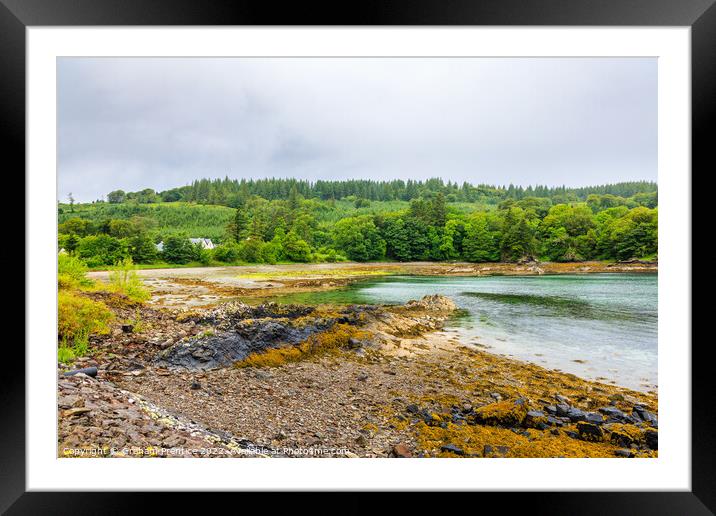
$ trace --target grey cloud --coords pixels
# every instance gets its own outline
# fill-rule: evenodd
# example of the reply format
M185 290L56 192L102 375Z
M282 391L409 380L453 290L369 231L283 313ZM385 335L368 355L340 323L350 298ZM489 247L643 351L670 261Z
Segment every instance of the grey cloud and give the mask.
M149 187L159 190L181 185L200 177L302 177L310 179L389 178L424 178L440 176L447 180L495 183L580 185L642 179L656 180L657 64L653 58L505 59L470 58L452 59L291 59L61 58L58 64L58 196L64 199L69 191L79 200L93 200L116 188L131 190Z

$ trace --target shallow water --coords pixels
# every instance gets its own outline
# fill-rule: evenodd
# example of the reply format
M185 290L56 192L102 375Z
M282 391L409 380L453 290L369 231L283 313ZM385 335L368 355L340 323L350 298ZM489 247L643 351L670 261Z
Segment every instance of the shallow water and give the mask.
M279 298L281 302L308 303L363 303L398 304L430 294L441 294L451 297L466 315L451 320L447 326L458 332L463 342L485 347L492 352L510 356L581 376L640 390L656 389L657 382L657 274L589 274L585 275L453 277L394 276L359 282L346 289L325 292L296 294Z

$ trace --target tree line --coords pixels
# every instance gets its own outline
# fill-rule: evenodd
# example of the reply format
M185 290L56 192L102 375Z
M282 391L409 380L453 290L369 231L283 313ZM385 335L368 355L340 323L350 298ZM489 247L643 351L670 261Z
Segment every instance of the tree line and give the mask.
M388 211L380 208L394 204L353 195L343 197L343 204L351 202L338 220L332 220L326 215L336 211L336 201L303 196L297 184L308 184L297 180L282 198L274 199L245 192L236 199L230 219L224 223L216 249L208 250L190 243L188 234L160 235L149 216L132 216L126 219L89 220L80 216L68 216L59 226L59 247L83 259L91 266L111 265L129 256L136 263L214 263L256 263L394 260L398 261L461 260L474 262L515 261L531 258L550 261L623 260L634 258L655 258L658 250L658 209L657 194L654 183L622 183L621 190L597 187L580 198L579 189L553 189L545 196L503 195L496 204L469 211L460 210L443 191L426 190L399 209ZM562 202L560 195L575 195L577 200ZM619 196L613 191L623 191L633 195ZM250 181L246 181L238 186L247 190ZM160 240L164 243L161 251L155 246ZM369 182L375 185L386 185L391 183Z
M656 183L645 181L629 182L577 188L538 186L502 186L453 182L435 178L424 181L416 180L406 180L377 181L371 180L317 181L277 178L236 180L227 178L221 179L198 179L188 185L157 192L149 188L135 192L113 191L107 194L107 202L115 204L127 202L146 203L175 202L180 201L236 207L247 201L252 196L258 196L268 200L282 200L293 194L299 195L306 199L337 200L352 196L370 201L411 200L442 193L448 202L482 202L488 204L497 204L506 199L519 200L532 197L552 199L554 204L583 201L591 194L630 197L642 194L646 197L654 197L657 190Z

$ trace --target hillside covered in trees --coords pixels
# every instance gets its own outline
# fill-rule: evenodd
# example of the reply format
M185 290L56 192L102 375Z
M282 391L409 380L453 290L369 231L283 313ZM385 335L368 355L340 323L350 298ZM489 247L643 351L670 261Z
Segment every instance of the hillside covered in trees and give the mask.
M85 260L91 266L109 266L129 256L137 263L275 263L280 262L462 260L475 262L514 261L530 258L553 261L614 260L656 257L658 245L658 186L651 182L635 182L576 188L536 186L532 187L457 184L434 178L426 181L306 181L293 179L225 180L202 179L185 186L160 192L149 189L134 192L114 191L107 194L107 200L84 204L58 204L59 229L58 247ZM190 244L189 237L210 238L221 245L212 251ZM162 253L154 244L164 241Z

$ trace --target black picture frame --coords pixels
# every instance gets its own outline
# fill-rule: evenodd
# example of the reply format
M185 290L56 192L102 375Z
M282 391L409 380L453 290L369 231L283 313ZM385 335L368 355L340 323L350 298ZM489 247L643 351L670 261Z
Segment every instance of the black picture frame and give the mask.
M707 127L716 120L716 0L442 0L335 2L285 3L215 0L0 0L0 128L5 170L14 175L25 168L25 29L32 26L192 25L428 25L690 26L692 42L692 178L716 169ZM403 510L414 504L428 510L432 504L444 511L446 502L457 504L456 510L487 508L492 499L502 506L509 497L508 509L540 514L713 514L716 508L716 411L712 409L711 363L708 359L710 341L692 342L692 488L690 492L480 493L480 503L459 507L460 501L448 494L425 496L416 494L405 500ZM3 418L0 424L0 509L10 514L77 513L125 513L138 509L137 495L129 493L27 493L25 487L25 358L16 352L11 369L4 371L0 397ZM343 502L339 513L371 510L369 502ZM186 504L187 493L176 493L162 504ZM293 500L300 505L302 495Z

